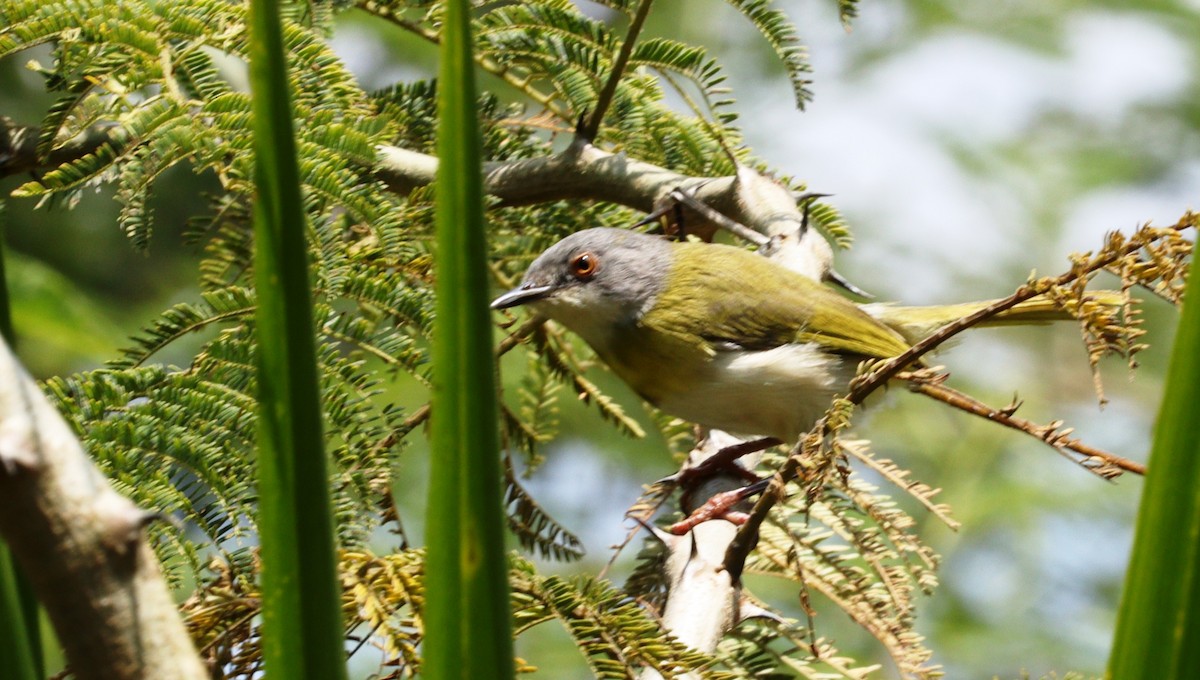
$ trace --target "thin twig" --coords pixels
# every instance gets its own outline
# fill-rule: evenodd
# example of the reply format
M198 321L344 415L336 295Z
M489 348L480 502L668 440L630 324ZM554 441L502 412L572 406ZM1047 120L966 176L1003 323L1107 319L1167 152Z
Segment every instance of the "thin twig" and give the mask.
M807 437L795 446L779 470L769 478L767 489L761 495L744 523L727 549L724 560L725 569L729 572L734 583L739 583L746 559L757 543L760 528L774 504L784 496L786 484L797 477L801 459L800 453L810 437ZM822 437L825 435L827 418L821 418L813 428L813 432L820 432Z
M361 638L356 645L347 655L347 659L351 658L381 629L384 624L384 619L377 622L369 633ZM348 636L353 632L352 628L346 635L347 639L352 639Z
M428 402L417 409L414 413L404 420L399 430L406 434L425 422L429 417L431 413L431 407Z
M669 193L669 198L684 205L703 216L706 220L759 247L767 245L770 241L769 237L721 214L695 197L695 190L699 187L693 187L687 190L675 189Z
M1061 423L1042 425L1014 416L1015 406L997 409L987 405L966 394L942 384L945 375L929 378L901 373L896 378L908 381L908 386L911 391L925 395L958 409L1023 432L1041 440L1089 471L1106 479L1112 479L1123 472L1145 475L1145 465L1096 448L1068 436L1069 430L1060 430ZM1078 459L1070 455L1068 451L1078 453L1084 459ZM1100 465L1088 464L1097 460L1102 461Z
M611 104L620 80L623 75L649 11L653 0L642 0L628 28L627 33L605 84L599 95L594 109L588 122L579 128L578 134L589 141L594 140L598 132L603 118Z
M537 328L545 323L545 319L537 316L533 316L503 339L498 345L496 352L497 357L502 356L517 346L522 341L532 334Z

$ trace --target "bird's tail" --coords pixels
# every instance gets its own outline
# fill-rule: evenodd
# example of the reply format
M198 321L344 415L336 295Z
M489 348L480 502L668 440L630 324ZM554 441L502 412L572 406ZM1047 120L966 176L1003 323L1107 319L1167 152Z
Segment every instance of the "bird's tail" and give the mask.
M956 304L923 306L901 306L888 303L876 303L860 305L867 313L904 336L908 342L914 343L930 335L943 326L994 304L997 300L989 300ZM1035 325L1077 318L1046 297L1040 296L1026 301L981 323L980 326ZM1119 291L1089 291L1084 298L1082 314L1092 317L1099 314L1110 318L1114 323L1125 298Z

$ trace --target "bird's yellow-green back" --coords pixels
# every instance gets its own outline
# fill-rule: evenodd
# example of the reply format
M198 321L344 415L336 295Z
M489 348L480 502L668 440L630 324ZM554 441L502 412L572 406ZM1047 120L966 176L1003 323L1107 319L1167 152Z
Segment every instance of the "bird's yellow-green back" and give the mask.
M818 283L745 250L728 246L677 242L667 278L667 283L658 301L640 320L646 328L701 346L711 352L726 346L752 350L768 349L791 343L817 343L829 352L884 359L902 353L910 346L900 335L859 309L856 305Z

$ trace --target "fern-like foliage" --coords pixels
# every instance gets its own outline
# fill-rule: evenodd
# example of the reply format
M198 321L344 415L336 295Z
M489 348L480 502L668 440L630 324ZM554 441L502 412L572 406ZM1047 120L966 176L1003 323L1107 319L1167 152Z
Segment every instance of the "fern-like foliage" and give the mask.
M604 582L584 577L569 579L538 574L530 562L513 555L510 576L515 620L519 634L536 626L557 622L581 647L595 678L635 678L638 667L656 668L668 678L690 671L712 669L720 662L715 658L689 650L680 643L662 635L657 623L632 599ZM343 551L339 567L343 577L343 604L349 637L368 637L383 653L380 678L410 678L418 675L424 598L424 550L408 549L381 555L355 550ZM258 590L254 582L239 578L233 570L222 567L182 606L185 618L203 653L213 665L224 666L227 677L248 678L259 670ZM722 679L748 676L713 672L705 676Z
M598 138L642 159L696 175L727 174L733 170L723 149L738 148L741 138L732 124L735 119L720 66L704 49L661 37L637 43ZM481 66L550 111L564 129L594 106L623 38L608 23L586 15L570 0L538 0L531 2L500 4L481 14L476 30L477 58ZM361 0L358 6L431 41L438 41L439 9L426 3L397 0ZM674 87L672 81L655 74L679 77L700 92L718 126L708 125L665 104L663 86ZM759 7L746 7L746 12L793 64L798 54L794 32L789 34L782 14ZM612 3L616 10L628 11L627 3Z
M728 677L761 680L784 680L797 677L818 680L829 678L845 678L849 680L866 680L879 670L879 665L863 665L844 655L828 639L813 639L812 632L788 620L764 618L756 618L742 623L723 640L717 654L731 670Z
M771 46L784 67L791 83L796 104L801 109L813 96L807 86L811 83L806 77L811 70L805 49L799 41L795 27L783 12L768 0L725 0L732 6L749 19ZM840 6L843 22L849 16L844 8L848 5L844 3Z
M548 515L545 511L527 492L515 477L510 459L506 459L505 474L506 491L505 496L505 504L508 511L510 529L514 532L523 547L528 550L536 550L542 557L560 560L573 560L583 556L583 545L578 538Z

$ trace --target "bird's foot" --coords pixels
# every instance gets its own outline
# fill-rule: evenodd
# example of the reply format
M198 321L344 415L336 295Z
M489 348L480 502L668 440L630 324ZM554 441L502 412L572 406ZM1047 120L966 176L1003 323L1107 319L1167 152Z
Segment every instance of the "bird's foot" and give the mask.
M685 519L675 523L668 527L668 532L677 535L683 535L703 522L715 519L723 519L737 525L742 525L747 521L749 514L743 511L733 509L740 503L765 489L764 481L760 480L755 483L744 487L716 494L711 497L702 505L695 510Z

